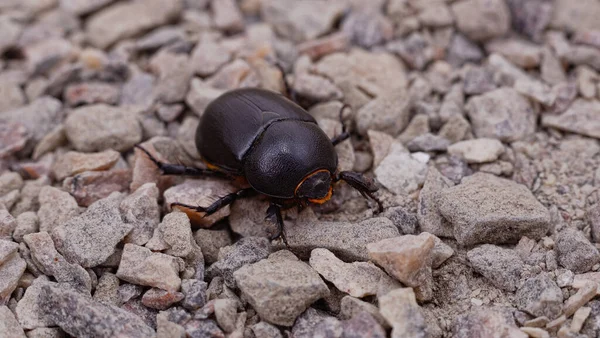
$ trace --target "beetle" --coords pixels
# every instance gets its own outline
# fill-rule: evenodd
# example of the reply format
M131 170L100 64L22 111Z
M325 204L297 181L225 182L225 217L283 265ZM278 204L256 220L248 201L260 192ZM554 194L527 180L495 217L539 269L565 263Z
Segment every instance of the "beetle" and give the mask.
M281 209L296 205L302 208L310 203L321 204L331 199L334 183L344 181L357 190L366 198L371 198L378 204L378 213L383 210L382 204L373 194L379 189L372 180L357 172L337 170L338 158L334 146L350 137L344 124L340 135L330 139L318 125L315 119L300 106L282 94L264 89L252 88L244 88L228 91L212 101L204 111L195 135L195 144L200 155L207 168L197 168L160 162L141 146L136 146L144 152L165 175L205 176L209 175L245 179L250 187L223 196L208 206L194 206L178 203L171 204L209 215L241 198L259 193L267 196L270 201L266 216L277 223L277 231L271 239L282 237L286 244ZM343 110L348 106L344 105L340 111L340 120Z

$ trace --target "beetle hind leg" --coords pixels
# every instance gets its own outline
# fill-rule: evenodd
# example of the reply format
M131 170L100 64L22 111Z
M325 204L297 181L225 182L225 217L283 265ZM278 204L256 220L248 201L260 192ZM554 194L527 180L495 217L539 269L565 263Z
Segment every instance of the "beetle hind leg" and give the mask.
M285 233L284 229L284 225L283 218L281 212L281 206L272 202L267 211L267 215L265 219L268 219L275 222L278 225L277 232L270 237L270 240L275 240L281 237L286 247L289 247Z
M357 190L361 193L361 195L367 199L371 199L378 204L377 214L383 212L383 203L373 194L379 189L372 180L368 179L363 175L359 173L355 172L347 171L343 171L338 174L336 181L340 180L344 181Z
M213 214L221 209L226 206L231 204L239 198L247 197L253 194L256 191L252 188L246 188L233 193L228 194L220 198L207 207L197 206L193 206L181 203L172 203L170 208L176 207L180 207L192 210L196 212L203 212L206 214L203 216L208 216Z
M193 176L197 177L202 176L225 176L221 173L213 170L201 168L189 167L182 165L171 164L162 162L157 159L146 149L139 145L135 145L135 147L145 153L150 160L160 169L163 175L170 175Z

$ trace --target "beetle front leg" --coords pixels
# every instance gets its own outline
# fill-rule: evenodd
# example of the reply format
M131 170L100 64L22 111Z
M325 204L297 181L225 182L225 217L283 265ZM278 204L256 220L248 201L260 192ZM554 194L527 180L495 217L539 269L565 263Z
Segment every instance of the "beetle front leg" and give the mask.
M204 212L206 217L218 211L224 207L233 203L236 199L247 197L255 194L255 190L252 188L246 188L233 193L228 194L220 198L207 207L197 206L193 206L181 203L172 203L171 208L175 206L182 207L188 209L194 210L196 212Z
M378 213L383 212L383 204L378 198L373 195L378 189L373 180L367 178L363 175L359 173L355 172L347 171L342 171L337 175L336 181L343 180L355 189L359 191L363 197L367 198L367 196L373 200L378 204Z
M350 137L350 133L348 132L343 120L343 113L346 108L350 108L349 104L344 104L340 109L339 114L339 118L340 122L342 125L342 133L332 138L331 141L334 146L346 140Z
M220 176L222 177L226 175L219 172L213 170L201 168L188 167L183 165L178 165L166 163L162 162L157 159L148 151L140 145L135 145L135 147L139 149L146 154L151 161L160 169L163 175L169 175L192 176Z
M281 237L286 247L289 247L285 233L284 229L284 225L283 218L281 212L281 206L277 204L272 202L267 210L267 215L265 219L268 219L275 222L278 228L276 233L270 237L270 240L275 240Z

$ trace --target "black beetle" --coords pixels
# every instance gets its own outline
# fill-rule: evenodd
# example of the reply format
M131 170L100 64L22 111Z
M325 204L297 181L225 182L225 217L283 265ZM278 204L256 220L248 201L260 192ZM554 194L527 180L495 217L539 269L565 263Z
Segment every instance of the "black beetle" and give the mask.
M322 204L331 198L333 183L343 180L359 191L365 198L370 197L377 203L379 212L383 209L381 202L373 195L378 189L372 180L366 179L361 173L337 170L338 158L334 146L350 137L343 127L343 133L330 140L320 128L314 118L301 107L280 93L254 88L244 88L226 92L209 104L201 118L196 134L196 147L207 168L195 168L163 163L154 158L149 152L139 146L165 175L180 175L197 176L214 175L245 179L250 186L220 198L207 207L193 206L177 203L172 204L210 215L239 198L258 193L268 196L271 202L266 218L275 218L278 230L273 239L282 236L283 226L281 208L295 205L305 206L309 203Z

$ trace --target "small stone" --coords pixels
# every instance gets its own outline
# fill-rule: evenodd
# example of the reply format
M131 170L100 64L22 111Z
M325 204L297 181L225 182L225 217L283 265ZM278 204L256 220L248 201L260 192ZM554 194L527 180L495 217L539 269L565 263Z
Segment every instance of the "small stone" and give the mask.
M344 20L341 27L341 31L346 33L354 44L364 48L371 48L377 45L379 45L391 39L393 35L393 25L391 21L378 10L373 10L369 8L360 8L352 11Z
M155 288L153 288L144 293L142 300L143 305L153 309L164 310L170 307L175 303L181 301L184 297L183 293L177 292L172 292Z
M223 66L231 60L231 52L222 44L209 40L201 40L196 46L191 55L190 62L191 66L195 72L197 74L204 77L209 76L215 73ZM192 82L192 89L194 88L194 84Z
M59 156L52 168L55 178L60 181L67 177L87 171L100 171L109 169L114 166L117 161L121 158L119 152L110 149L102 152L94 153L83 153L71 151L65 153Z
M584 305L588 303L590 300L596 296L598 288L598 283L586 283L583 287L578 290L576 294L572 295L565 303L563 308L563 312L566 317L569 317L574 314Z
M384 268L386 272L400 281L405 284L414 287L421 287L426 288L431 287L432 282L431 267L432 260L431 255L435 243L434 236L428 233L422 233L418 236L412 235L406 235L382 240L375 243L368 244L369 258L378 265Z
M552 106L556 99L556 94L548 87L541 82L536 80L531 80L519 79L515 81L513 88L518 92L546 106Z
M474 270L482 275L487 279L495 286L503 290L513 292L517 289L517 285L521 277L524 266L523 262L518 254L514 250L502 248L494 245L485 244L467 252L467 257Z
M224 332L229 333L233 332L236 328L237 308L237 304L234 300L228 299L217 299L214 303L215 318L218 324Z
M482 173L478 173L462 180L461 184L441 191L439 209L442 215L454 226L454 236L461 245L473 245L479 243L505 243L516 242L523 236L538 239L545 235L550 225L550 216L548 211L531 193L528 188L513 181Z
M541 78L546 82L550 84L554 85L567 82L567 78L566 73L561 62L551 48L544 48L542 52L542 59L540 67L541 74Z
M142 130L137 118L138 112L136 108L120 107L113 107L103 104L97 104L82 107L76 109L71 112L65 122L65 129L66 135L69 140L78 151L85 152L102 151L107 149L111 149L119 151L125 151L129 150L142 139Z
M456 318L452 324L452 334L457 338L482 337L493 337L497 335L501 332L507 337L516 338L527 338L527 334L524 333L516 326L512 315L508 316L500 310L488 309L482 309L478 307L469 312L461 315Z
M333 100L338 100L342 98L343 94L339 88L330 80L324 77L303 72L295 76L292 88L298 95L313 102L323 102Z
M5 240L0 240L0 266L5 262L10 259L12 259L12 254L16 252L20 245L16 243L11 241Z
M567 228L557 234L555 246L559 264L567 269L571 270L576 273L583 273L589 271L596 264L600 262L600 254L597 249L586 237L581 231L571 228Z
M386 133L373 130L369 130L367 133L373 156L373 167L377 168L383 160L389 153L393 143L396 143L393 137Z
M164 254L151 252L150 250L133 244L126 244L124 248L122 258L120 263L116 275L121 279L135 284L156 287L168 291L177 291L182 283L178 273L181 269L181 262L175 258Z
M301 338L322 337L338 337L342 334L342 330L340 321L324 312L309 307L296 321L291 331L293 337Z
M358 132L364 135L370 130L376 130L385 132L391 135L396 135L404 129L408 125L410 116L410 103L407 97L396 92L390 92L389 94L383 95L371 101L358 110L356 114L356 120Z
M299 315L315 301L327 295L329 291L327 287L316 272L288 251L283 250L270 255L268 259L242 267L234 273L235 280L242 293L242 297L247 300L257 312L262 319L277 325L291 326ZM264 285L270 285L266 289Z
M49 282L47 277L41 276L34 280L32 284L27 288L23 297L18 303L15 312L17 318L21 326L25 329L33 329L41 327L55 326L55 323L41 311L39 299L43 286L56 284L52 282Z
M15 251L7 256L0 267L0 303L7 304L11 294L17 287L18 283L26 268L26 262L21 257L18 252Z
M169 320L169 313L165 311L158 313L157 318L157 337L174 338L180 338L186 336L185 328L178 324Z
M498 82L507 86L512 85L516 80L521 79L529 80L530 76L522 69L516 66L509 61L501 55L494 53L488 57L488 66L496 73L495 76ZM510 89L508 88L500 88L503 89Z
M450 141L443 137L429 133L427 133L416 137L407 143L407 149L412 152L422 151L425 152L442 152L446 150L450 144Z
M421 230L442 237L453 237L453 230L452 226L441 214L438 208L440 196L440 191L454 185L453 182L446 178L434 167L429 167L424 185L419 194L419 202L417 206L417 217Z
M20 190L24 184L23 180L19 174L15 172L7 171L0 175L0 196L6 195L8 193L14 190Z
M77 106L81 105L105 103L106 104L115 104L119 101L120 95L120 87L112 84L100 82L88 82L84 83L73 84L66 87L63 95L64 99L69 106Z
M92 298L96 301L106 305L112 305L119 306L121 302L118 292L119 288L119 280L114 274L109 272L105 272L99 279L95 291Z
M241 12L238 7L236 1L232 0L212 0L211 3L211 7L213 14L213 19L215 27L221 30L229 31L229 32L242 30L244 26L244 19Z
M22 90L18 84L7 82L0 82L0 111L4 112L10 110L15 109L25 104L25 96ZM2 25L2 21L0 21L0 25Z
M362 313L368 313L379 325L385 328L390 328L390 326L384 317L382 316L378 307L372 304L359 299L355 298L351 296L344 296L341 301L341 305L340 316L341 319L350 319L360 315Z
M159 49L165 46L172 46L181 43L185 40L186 36L185 32L182 28L175 26L164 26L156 29L145 35L136 41L136 49L139 51L151 51Z
M435 3L430 6L426 6L419 12L418 17L419 20L423 26L432 27L442 27L447 26L453 24L454 20L452 13L447 5L443 3Z
M314 249L311 253L309 264L326 280L332 283L341 291L350 294L351 296L360 298L371 295L376 295L382 288L387 290L401 286L373 264L368 262L363 262L345 263L337 258L333 253L326 249Z
M562 308L563 296L561 290L551 278L543 274L541 275L527 279L518 289L516 294L517 306L520 310L524 311L534 316L545 316L549 318L556 318L562 314Z
M306 54L313 60L317 60L324 56L337 52L343 51L347 49L350 43L350 37L345 32L338 32L340 33L335 33L319 38L302 42L296 46L299 54Z
M124 198L119 207L119 209L125 222L134 225L132 230L126 237L124 241L138 245L144 245L149 241L160 221L160 210L157 201L159 195L159 191L155 183L146 183L140 187L130 195Z
M375 338L382 338L386 337L385 331L375 320L373 316L365 312L361 312L350 319L342 321L343 337L350 338L360 338L364 337Z
M186 54L177 54L166 52L158 52L150 61L149 66L157 75L158 79L154 91L154 96L159 100L165 103L173 103L181 101L186 97L193 74L190 70L190 63Z
M0 337L6 338L10 337L19 338L24 338L26 337L22 327L21 327L19 323L16 319L14 315L8 307L3 305L4 306L0 306Z
M277 33L296 42L300 42L313 39L330 31L333 27L337 19L341 17L346 7L343 3L315 1L303 2L289 1L269 0L262 3L261 10L261 17L268 23L272 25Z
M230 246L224 247L219 250L218 260L207 270L207 274L214 276L220 276L224 278L226 284L230 287L235 287L234 272L243 266L257 262L268 257L271 251L271 246L269 240L263 237L245 237Z
M126 303L130 301L135 299L141 295L143 291L143 287L138 285L131 284L125 283L127 284L122 284L118 287L118 291L117 291L119 298L121 304Z
M211 87L222 90L230 90L243 87L255 87L260 85L260 79L257 73L249 63L241 59L235 59L234 61L224 66L215 74L207 80L207 84Z
M401 40L393 41L387 44L387 49L399 55L412 69L423 70L434 58L435 51L431 37L417 32L413 32L407 37Z
M38 214L40 225L39 224L40 231L51 232L54 228L79 214L79 208L75 199L68 193L56 188L50 186L46 186L41 189L39 196L40 207Z
M155 99L154 94L155 78L152 74L143 72L135 67L132 67L133 69L127 81L123 85L121 92L120 103L122 105L138 105L142 107L150 107L153 103Z
M510 25L510 12L504 1L498 0L464 0L452 4L451 8L455 17L457 26L460 31L471 39L478 41L482 41L501 36L508 32Z
M486 50L490 53L497 53L503 56L516 65L523 68L533 68L539 66L541 59L541 48L538 46L527 41L513 38L514 39L505 39L492 41L486 45Z
M427 164L419 160L414 156L408 152L401 146L393 145L389 153L375 170L375 175L380 183L390 191L398 195L404 195L409 194L417 190L424 183L427 172Z
M136 1L129 3L116 3L107 7L96 13L86 20L86 36L90 43L95 46L103 49L108 47L119 40L137 35L147 30L164 24L179 15L182 8L182 2L178 0L177 1L163 0L152 0L149 2L140 2ZM130 20L131 17L137 17L139 20Z
M465 94L474 95L486 93L491 91L497 88L496 84L494 80L494 73L489 69L482 67L472 66L474 67L469 67L464 76L464 80L463 89Z
M589 307L582 307L576 311L573 317L573 319L571 323L571 331L578 333L582 328L586 320L589 316L591 312L591 308Z
M229 223L232 231L245 237L269 237L277 231L277 225L269 220L265 218L265 214L270 204L267 200L256 198L248 199L238 199L231 207L231 213L229 217Z
M66 62L68 59L73 57L75 52L73 44L68 40L57 37L51 37L49 38L34 42L25 46L23 53L27 56L27 66L28 70L35 74L44 74L49 72L53 67L62 62Z
M42 272L46 275L53 276L57 282L70 284L74 288L80 291L86 292L90 292L92 288L90 276L85 269L78 265L67 262L64 257L57 252L50 236L46 231L37 233L25 235L23 239L31 251L32 258Z
M518 0L508 0L507 4L510 10L512 21L512 27L517 31L532 39L534 41L540 41L545 30L552 18L553 12L553 8L552 4L542 1L529 1L525 2Z
M600 25L596 19L600 13L600 5L594 1L588 0L573 2L566 0L557 0L554 5L553 16L551 24L553 27L565 29L572 32L581 31L588 29L600 29Z
M19 215L16 220L17 222L17 226L13 233L13 239L18 242L22 242L25 235L37 232L39 231L39 220L37 214L31 211L29 212L25 212Z
M86 1L78 0L60 0L60 7L66 11L78 15L83 15L91 13L97 10L114 1L115 0L84 0Z
M38 300L41 313L67 333L74 336L113 336L146 337L153 336L155 333L153 329L145 324L139 317L122 309L95 302L90 298L69 289L59 284L57 285L50 284L42 286Z
M349 171L353 168L355 160L355 156L354 149L351 142L343 142L335 146L338 158L338 171ZM317 120L319 126L325 133L330 139L342 134L342 123L338 120L324 118Z
M562 130L600 139L600 101L594 100L576 99L564 113L560 115L552 115L546 114L542 116L542 125L545 127L550 127Z
M401 288L392 291L379 298L379 305L382 316L392 325L392 337L407 337L424 338L428 336L426 330L426 322L419 306L416 301L415 294L411 288Z
M42 138L39 143L35 146L32 157L35 160L63 145L67 143L67 139L64 130L64 125L61 124L57 126L51 131Z
M228 180L206 179L187 179L183 184L177 185L167 189L164 193L165 204L170 205L173 203L180 203L193 206L201 206L206 207L215 202L218 198L238 190ZM197 212L183 208L178 208L186 213L192 222L204 227L209 227L216 222L226 217L230 214L230 207L226 206L212 215L204 217L203 213Z
M87 207L97 201L105 198L114 192L126 192L132 180L132 173L130 169L115 169L108 171L89 171L66 178L63 182L62 189L68 191L76 200L79 205Z
M563 83L553 86L552 90L556 97L555 101L549 112L553 114L560 114L565 112L569 108L576 98L578 93L577 87L575 83ZM544 123L543 117L541 122Z
M54 228L52 232L52 237L59 252L63 254L68 261L76 263L84 267L94 267L104 262L110 256L114 253L117 245L132 229L132 225L123 223L118 207L123 198L121 194L117 193L113 193L108 197L98 201L89 206L87 210L81 215L71 218L64 223Z
M429 118L426 114L416 114L412 119L408 125L400 135L395 139L403 144L406 144L410 141L419 136L423 134L430 133Z
M0 41L0 53L4 53L8 49L16 43L22 31L22 26L17 22L11 19L9 15L3 16L0 20L0 30L4 33Z
M30 180L26 181L22 189L20 194L19 199L11 210L11 213L16 216L17 216L24 212L31 211L35 211L39 209L39 198L40 190L45 186L49 184L49 180L47 176L42 176L35 180Z
M416 213L408 212L404 207L393 207L386 210L385 215L388 219L390 219L393 223L398 229L401 234L417 234L418 221Z
M258 323L251 326L252 331L256 337L273 338L283 338L283 337L279 329L275 326L266 322L262 321Z
M221 248L232 244L232 240L230 234L226 228L222 228L218 229L199 229L194 233L194 237L196 241L201 248L203 255L207 264L212 264L218 260L218 253Z
M178 257L186 257L192 252L192 241L194 241L192 235L190 222L186 214L181 212L174 212L166 215L158 226L162 238L169 248L167 254Z
M463 158L469 163L479 163L492 162L498 159L499 156L503 154L505 150L503 144L496 139L484 138L480 138L476 139L468 140L458 142L448 147L448 154L459 156Z
M387 238L394 237L399 235L398 229L394 225L389 219L382 217L378 217L365 220L357 223L345 222L332 222L312 220L304 221L297 221L295 226L285 227L286 234L290 250L303 259L307 260L310 256L311 251L316 248L324 248L333 252L336 256L345 261L364 261L368 260L367 244Z
M480 47L476 44L460 33L456 33L452 39L448 48L447 57L448 62L454 66L459 67L468 62L478 62L484 58L484 54Z
M196 310L204 306L207 300L207 283L193 279L183 279L182 282L181 287L184 298L181 305L185 308L191 310Z
M204 112L209 103L225 92L225 90L215 88L208 84L204 81L198 78L192 78L190 85L190 89L185 99L185 101L200 118Z

